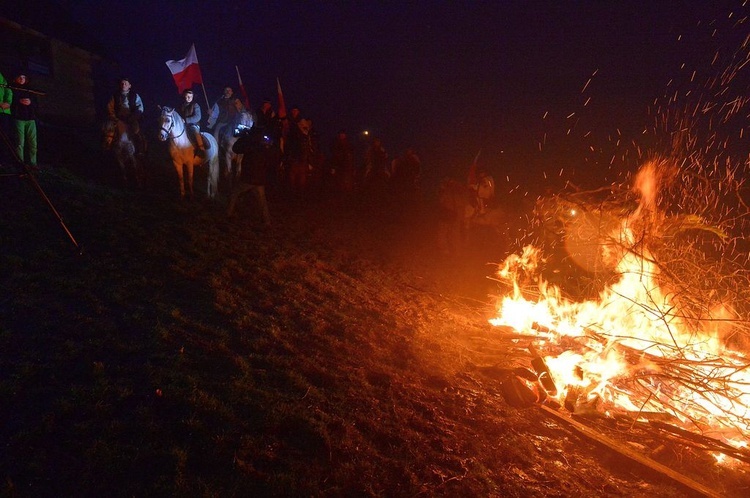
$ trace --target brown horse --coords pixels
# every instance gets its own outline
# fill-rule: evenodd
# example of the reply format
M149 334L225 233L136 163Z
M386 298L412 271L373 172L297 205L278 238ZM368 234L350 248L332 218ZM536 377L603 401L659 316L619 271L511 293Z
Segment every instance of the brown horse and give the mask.
M136 147L132 135L128 126L124 121L115 119L109 119L104 123L103 130L103 147L105 151L111 151L120 170L123 184L126 186L132 182L138 187L142 187L145 182L145 167L143 163L143 158L136 156Z

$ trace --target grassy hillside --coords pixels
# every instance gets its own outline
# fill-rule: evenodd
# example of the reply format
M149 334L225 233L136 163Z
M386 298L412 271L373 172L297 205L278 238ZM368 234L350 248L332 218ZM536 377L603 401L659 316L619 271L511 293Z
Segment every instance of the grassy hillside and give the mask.
M535 408L511 409L502 398L498 370L516 364L520 353L496 341L489 325L490 255L501 261L508 248L504 241L488 234L461 260L441 258L436 252L434 207L426 200L408 205L369 200L324 199L297 201L271 196L272 230L257 229L248 199L235 220L224 219L224 200L180 202L158 185L139 192L86 182L64 170L44 169L36 176L85 252L77 256L62 229L27 181L6 177L0 184L0 453L0 489L9 496L685 496L685 490L584 439Z

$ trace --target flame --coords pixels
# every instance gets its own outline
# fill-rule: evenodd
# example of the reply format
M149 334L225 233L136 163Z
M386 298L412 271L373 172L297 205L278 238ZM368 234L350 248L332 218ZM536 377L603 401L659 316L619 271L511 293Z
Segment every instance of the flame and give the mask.
M603 259L612 265L618 278L599 293L596 299L577 301L564 297L560 288L543 280L538 269L544 261L540 249L526 245L520 255L510 255L497 271L499 279L510 284L512 290L498 301L497 316L489 321L496 326L508 326L524 334L536 334L547 351L563 349L544 358L558 388L555 398L573 409L595 403L600 411L621 410L636 413L647 420L649 412L667 414L681 426L707 434L715 434L728 443L740 446L750 433L750 366L743 352L730 349L724 343L719 325L732 318L728 302L713 306L707 316L698 318L686 312L676 289L671 288L649 246L650 241L659 240L665 215L658 210L659 187L675 178L675 170L665 162L651 161L642 167L635 179L633 188L639 197L637 208L600 240L599 248Z

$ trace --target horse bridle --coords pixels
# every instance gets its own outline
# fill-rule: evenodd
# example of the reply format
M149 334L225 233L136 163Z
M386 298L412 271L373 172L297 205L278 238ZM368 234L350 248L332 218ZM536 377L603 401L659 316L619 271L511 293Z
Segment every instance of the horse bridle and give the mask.
M164 126L161 127L161 131L164 131L167 135L167 136L173 140L180 137L181 136L186 132L187 126L184 126L182 131L179 135L172 137L171 134L172 128L173 128L176 121L173 116L174 111L170 112L172 113L168 113L171 121L169 128L165 128Z

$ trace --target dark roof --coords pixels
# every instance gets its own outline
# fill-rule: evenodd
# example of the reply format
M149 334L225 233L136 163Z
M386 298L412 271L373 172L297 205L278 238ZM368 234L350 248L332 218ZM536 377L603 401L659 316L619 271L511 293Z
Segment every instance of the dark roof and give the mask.
M65 1L45 0L18 0L14 8L5 10L5 18L45 35L62 41L74 46L103 57L106 51L103 45L92 36L88 32L83 25L74 21L71 17L69 11L64 5Z

